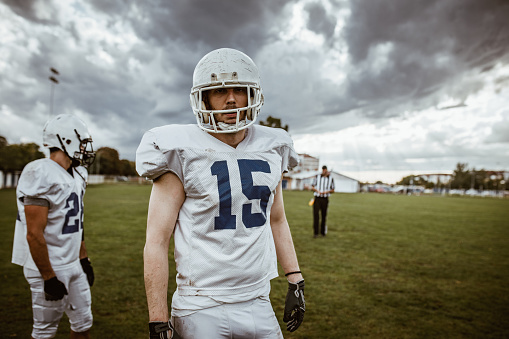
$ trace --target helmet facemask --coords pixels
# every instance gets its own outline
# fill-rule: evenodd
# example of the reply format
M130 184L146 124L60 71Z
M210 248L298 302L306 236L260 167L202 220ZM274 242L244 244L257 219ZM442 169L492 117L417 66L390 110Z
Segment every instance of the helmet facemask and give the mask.
M67 150L62 139L58 133L57 137L61 145L61 148L71 160L72 162L71 166L76 167L81 165L86 167L90 165L94 162L95 158L95 152L93 151L92 138L90 137L83 139L82 140L80 135L76 129L73 130L76 135L77 139L79 142L79 149L74 151L73 153Z
M263 96L259 88L256 84L251 84L229 83L224 82L205 87L199 88L191 92L191 99L193 110L197 118L197 122L201 128L207 131L217 133L233 133L246 128L255 122L263 102ZM248 104L244 107L221 110L214 110L207 108L206 101L207 92L219 88L246 88ZM237 118L235 123L231 124L217 121L217 114L227 114L229 113L236 113ZM200 109L194 109L196 107L200 107Z

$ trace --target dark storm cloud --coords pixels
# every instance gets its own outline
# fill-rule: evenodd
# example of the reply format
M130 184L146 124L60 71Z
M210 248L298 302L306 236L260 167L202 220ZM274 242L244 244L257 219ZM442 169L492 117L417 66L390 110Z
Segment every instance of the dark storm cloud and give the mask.
M337 21L336 17L330 13L328 13L321 3L311 3L304 8L307 10L309 16L307 24L307 28L315 33L323 35L327 42L333 37Z
M37 79L38 84L36 95L40 96L41 101L46 103L46 98L49 98L50 83L48 79L50 72L49 67L54 67L59 70L59 84L55 85L55 109L65 110L72 108L77 108L92 115L96 119L106 119L109 114L121 114L129 116L130 112L147 109L152 105L146 98L136 96L136 93L130 93L130 87L126 86L136 81L129 72L105 71L88 61L81 51L76 51L69 47L69 42L57 39L50 35L41 34L39 38L40 44L39 53L31 53L26 73ZM121 68L125 61L117 58L118 63ZM25 100L26 104L31 104L31 100ZM21 110L20 115L24 115Z
M357 0L351 2L351 16L346 25L344 33L353 67L349 73L348 94L360 102L376 102L382 100L401 100L414 109L420 109L431 106L436 103L431 95L439 92L444 85L448 85L449 95L464 101L466 97L482 88L482 73L491 68L497 63L508 63L509 25L509 2L493 0L481 1L474 0L422 1L390 0L382 1ZM387 110L377 106L374 114L387 114Z
M96 8L113 16L121 13L123 18L130 21L140 38L149 40L154 43L166 45L169 53L174 49L186 45L199 49L201 54L220 47L232 47L240 49L250 55L268 41L275 38L276 30L272 31L263 28L275 26L277 18L285 6L289 5L292 1L277 0L239 1L222 0L214 1L192 0L181 0L169 1L155 0L141 2L135 6L126 7L120 0L106 5L104 1L94 0L93 3Z
M41 23L48 24L52 22L56 13L54 9L51 5L51 0L2 0L1 2L10 7L13 12L22 17L26 19L37 23ZM44 9L44 16L42 13L41 9Z

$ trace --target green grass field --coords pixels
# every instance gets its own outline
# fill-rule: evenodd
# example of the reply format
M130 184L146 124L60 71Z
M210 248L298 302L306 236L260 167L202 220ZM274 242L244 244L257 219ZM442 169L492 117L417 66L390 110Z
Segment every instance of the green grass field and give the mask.
M312 213L308 203L312 193L288 191L284 193L287 217L290 223L301 268L305 275L307 310L303 325L294 333L283 332L286 338L509 338L509 200L473 198L366 194L334 194L330 199L328 222L329 233L326 238L312 239ZM96 275L96 282L92 288L94 323L91 333L93 338L147 338L147 311L144 291L142 254L144 243L147 207L151 185L112 185L90 186L85 196L85 225L87 246ZM0 190L0 292L1 338L29 338L32 324L30 293L21 268L10 263L16 207L14 189ZM283 276L272 281L271 300L283 329L282 316L287 284ZM68 338L69 325L65 315L56 338ZM170 294L175 289L173 272L169 286ZM174 272L173 260L170 271Z

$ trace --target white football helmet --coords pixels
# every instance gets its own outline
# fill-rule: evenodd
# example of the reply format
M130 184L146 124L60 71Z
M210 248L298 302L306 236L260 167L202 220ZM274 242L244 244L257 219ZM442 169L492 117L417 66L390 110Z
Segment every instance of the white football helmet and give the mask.
M259 73L258 69L251 58L238 50L226 48L222 48L213 51L205 55L198 63L194 71L193 78L193 85L190 96L190 103L197 120L198 126L204 130L209 132L220 133L234 133L246 128L255 122L263 103L263 97ZM208 110L205 105L203 98L204 92L218 88L232 88L234 87L245 87L248 94L248 103L246 107L223 110ZM214 115L222 113L237 113L236 124L229 124L218 122ZM243 119L241 120L242 111L246 112Z
M93 163L95 156L92 145L92 139L85 123L76 116L69 114L61 114L47 121L43 131L43 146L50 148L57 148L61 150L71 158L73 167L80 165L89 165Z

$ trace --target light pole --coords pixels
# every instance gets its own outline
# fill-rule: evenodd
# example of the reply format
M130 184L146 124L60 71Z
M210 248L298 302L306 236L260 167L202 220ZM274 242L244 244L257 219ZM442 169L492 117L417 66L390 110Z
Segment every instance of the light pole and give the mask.
M49 79L51 82L50 104L50 119L53 115L53 106L54 90L55 84L56 86L59 82L56 77L59 73L55 68L51 67L50 70L50 71L54 74L50 76Z

